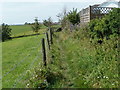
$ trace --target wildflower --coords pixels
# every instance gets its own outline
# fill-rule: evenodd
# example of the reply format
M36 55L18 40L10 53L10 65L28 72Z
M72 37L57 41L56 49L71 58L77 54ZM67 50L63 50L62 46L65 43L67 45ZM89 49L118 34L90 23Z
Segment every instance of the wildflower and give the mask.
M106 76L103 76L103 78L106 78Z
M109 78L107 77L106 77L107 79Z
M99 78L101 77L96 77Z
M29 86L29 84L26 85Z
M35 79L35 77L32 78Z
M114 85L114 83L111 84Z
M34 76L37 77L38 77L38 75Z

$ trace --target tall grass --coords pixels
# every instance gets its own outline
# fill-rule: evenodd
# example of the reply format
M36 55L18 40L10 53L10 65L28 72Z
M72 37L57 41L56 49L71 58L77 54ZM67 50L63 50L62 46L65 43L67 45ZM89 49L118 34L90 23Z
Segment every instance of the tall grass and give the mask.
M49 86L54 87L61 88L59 87L67 88L65 87L74 88L117 88L119 83L118 84L119 79L118 72L118 38L112 37L112 38L108 40L104 40L102 44L99 44L95 42L91 42L91 40L86 36L88 35L81 33L83 32L85 33L84 29L83 31L72 32L72 33L67 31L67 34L66 32L62 32L58 33L54 39L54 45L52 46L51 55L52 57L50 66L49 66L53 72L57 72L61 73L64 78L60 80L52 85Z

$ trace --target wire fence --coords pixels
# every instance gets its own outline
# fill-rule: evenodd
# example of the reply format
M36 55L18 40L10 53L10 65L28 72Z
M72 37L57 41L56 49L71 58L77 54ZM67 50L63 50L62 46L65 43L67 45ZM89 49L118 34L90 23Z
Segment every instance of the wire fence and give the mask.
M12 68L7 72L4 74L2 78L3 78L10 74L11 73L18 67L26 60L27 60L27 59L30 55L31 57L33 53L35 49L36 49L42 46L41 52L42 50L43 57L43 61L45 64L46 60L46 58L44 61L44 57L46 57L46 52L45 51L47 50L44 50L44 49L49 49L48 48L50 49L50 46L53 42L52 41L52 37L51 33L52 33L50 30L50 34L49 38L48 35L46 39L45 40L44 38L41 40L43 41L43 40L44 39L44 41L44 45L43 42L40 42L36 44L38 45L36 47L34 46L28 49L29 50L30 49L34 50L28 53L30 54L27 54L24 58L19 61L21 62L19 62ZM35 57L32 61L28 66L23 69L25 69L22 73L21 71L22 74L17 76L17 77L13 83L12 87L14 88L18 87L16 86L20 83L20 79L21 81L25 76L27 74L26 71L31 69L33 66L36 61L37 63L37 59L38 61L42 55L40 55L40 50L39 53L38 51ZM40 40L40 39L37 35L37 39ZM49 47L47 47L47 42L48 44ZM45 34L47 33L42 33ZM43 49L43 47L45 48Z
M3 78L13 71L14 70L25 60L31 55L32 55L32 54L34 50L31 52L25 57L21 60L20 59L20 63L19 61L12 69L9 70L11 71L9 71L3 75ZM41 43L40 42L36 48L38 48L39 47ZM34 49L35 49L35 48L34 47Z
M24 71L24 73L20 76L21 77L17 79L13 85L13 88L15 88L19 81L23 79L23 78L26 74L26 71ZM27 69L28 70L29 70L33 67L30 67L38 60L39 60L40 55L38 54L32 62Z
M19 62L16 64L15 64L13 68L12 68L1 77L3 78L0 78L0 80L5 77L13 71L19 66L30 56L31 56L35 49L39 48L41 44L41 42L39 42L36 47L31 47L30 50L32 48L33 49L30 53L29 51L29 55L28 53L24 58L19 61L21 62ZM39 39L40 41L40 39L37 35L37 39ZM35 57L35 59L36 59L36 58Z

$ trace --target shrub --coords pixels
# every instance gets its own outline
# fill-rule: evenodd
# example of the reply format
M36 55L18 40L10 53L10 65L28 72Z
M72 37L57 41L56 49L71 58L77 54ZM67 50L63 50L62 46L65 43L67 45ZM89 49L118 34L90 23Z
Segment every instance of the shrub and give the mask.
M120 9L118 8L116 9L112 9L114 10L107 15L101 19L96 19L92 20L89 24L89 32L91 33L89 33L91 38L96 38L101 39L106 38L107 40L110 36L111 35L118 36L120 33Z
M74 25L79 23L80 21L79 13L77 13L77 9L74 9L73 7L73 11L68 12L67 17L68 21L72 23Z
M52 19L51 21L51 17L49 17L48 20L43 20L43 23L46 27L51 28L51 27L53 24Z
M35 18L35 22L32 26L33 31L37 33L38 33L39 29L40 29L40 25L37 18Z
M3 22L2 27L0 31L2 35L2 41L4 41L10 39L12 38L10 37L11 35L11 31L12 29L8 26L10 25L8 25L4 23Z

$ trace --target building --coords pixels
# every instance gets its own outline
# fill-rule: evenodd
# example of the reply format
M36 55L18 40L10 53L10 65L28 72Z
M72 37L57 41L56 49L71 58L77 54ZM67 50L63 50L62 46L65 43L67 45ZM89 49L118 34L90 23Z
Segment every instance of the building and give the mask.
M81 10L80 13L80 22L81 24L84 23L82 24L86 23L91 22L89 21L96 18L100 18L107 14L111 11L112 11L113 8L120 8L120 1L112 0L106 0L108 1L101 3L103 4L98 4L91 6L90 6L86 8Z

